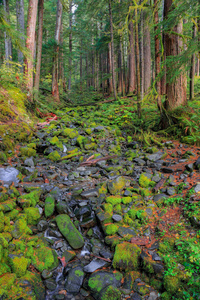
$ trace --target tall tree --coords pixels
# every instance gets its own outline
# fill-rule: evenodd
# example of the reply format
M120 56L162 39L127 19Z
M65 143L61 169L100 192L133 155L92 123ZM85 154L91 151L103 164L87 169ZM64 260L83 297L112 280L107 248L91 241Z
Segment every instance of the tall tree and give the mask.
M171 110L181 105L185 105L187 101L186 94L186 78L184 70L179 70L181 71L176 77L174 81L171 81L171 72L172 66L167 63L166 68L166 99L165 106L167 110ZM165 41L166 57L166 61L170 57L174 57L179 56L183 48L183 42L181 37L183 28L182 20L179 20L178 24L173 27L173 32L169 31L165 33ZM165 19L168 19L169 14L173 12L174 7L173 6L173 0L165 0L164 15Z
M115 73L114 55L114 43L113 26L112 9L112 3L111 1L113 0L109 0L109 10L110 24L110 28L111 44L111 58L112 74L112 79L113 85L114 97L116 101L117 99L117 92L116 88Z
M16 0L16 8L17 24L17 28L20 33L21 33L21 38L22 44L24 47L24 40L25 42L24 33L25 26L24 21L24 0ZM23 65L23 61L24 59L23 54L19 49L18 51L18 62L22 65ZM21 69L23 73L23 66Z
M33 61L34 57L35 41L35 36L36 22L37 14L38 0L29 0L27 28L27 33L26 46L29 51L29 54L26 59L25 64L25 71L27 78L27 88L29 92L29 98L32 102L33 78Z
M144 11L144 21L143 38L144 56L144 93L146 93L151 85L151 42L149 24L149 18L147 12Z
M131 94L136 90L136 85L135 66L135 51L134 34L133 15L131 14L129 14L129 39L128 58L128 72L129 70L128 79L128 93Z
M195 69L195 61L196 55L194 52L192 55L191 61L190 76L190 99L191 101L194 97L194 85ZM193 38L196 38L197 32L196 24L194 24L193 25ZM195 22L196 23L196 19Z
M59 102L60 100L59 94L58 79L58 65L59 49L60 37L62 18L62 11L63 7L61 1L62 0L58 0L57 3L57 12L56 19L55 38L55 43L56 43L55 47L55 51L53 59L53 63L52 78L52 94L54 97L55 101Z
M34 84L35 89L38 91L39 89L40 74L41 64L42 46L43 28L43 20L44 4L44 0L39 0L38 11L38 35L37 52L37 57L36 72Z
M8 62L10 60L12 60L12 45L11 38L7 35L6 31L4 34L5 42L5 61ZM7 23L10 23L10 19L9 4L9 0L3 0L4 9L5 13L5 19Z
M69 0L69 32L70 30L69 35L69 74L68 87L70 91L71 88L71 83L72 67L72 0Z
M136 65L137 89L137 109L138 117L141 118L141 88L140 84L141 84L140 60L139 42L139 38L138 21L138 10L136 7L135 12L135 34L136 52Z

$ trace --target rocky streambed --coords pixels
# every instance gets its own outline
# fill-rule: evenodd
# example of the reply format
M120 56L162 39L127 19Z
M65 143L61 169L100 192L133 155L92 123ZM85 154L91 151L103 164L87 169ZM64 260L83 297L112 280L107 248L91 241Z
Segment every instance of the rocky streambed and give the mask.
M54 121L48 126L37 131L30 144L20 145L13 151L0 153L0 299L78 299L130 299L134 300L145 299L151 300L162 299L188 299L187 295L195 284L195 299L199 299L200 291L198 267L199 259L199 244L200 212L199 208L200 192L200 149L196 147L191 148L172 141L163 142L161 149L154 147L144 148L136 141L119 130L89 122L77 118L72 111L58 121ZM194 263L194 271L188 270L187 265L192 252Z

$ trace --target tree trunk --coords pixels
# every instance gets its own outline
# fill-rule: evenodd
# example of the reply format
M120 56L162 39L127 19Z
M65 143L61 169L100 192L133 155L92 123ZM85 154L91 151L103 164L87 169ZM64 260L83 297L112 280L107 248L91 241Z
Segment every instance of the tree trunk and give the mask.
M9 65L8 60L12 61L12 45L11 38L7 35L6 31L4 34L5 42L5 60L7 63L7 65ZM6 15L5 19L7 23L10 23L10 19L9 6L9 1L7 0L3 0L4 10Z
M112 65L111 56L112 58L111 51L111 43L109 43L108 46L108 65L110 77L109 78L109 94L113 93L113 89L112 74L111 76L112 72Z
M80 46L81 46L80 49L80 89L82 92L82 84L83 70L83 66L82 51L82 41L81 39Z
M110 28L111 44L111 57L112 73L112 79L113 85L114 97L116 101L117 99L116 83L115 81L115 72L114 55L114 44L113 27L112 12L111 1L113 0L109 0L109 8L110 24Z
M143 34L144 58L144 93L146 93L150 87L151 85L151 45L150 32L148 22L149 24L149 20L150 19L146 18L146 14L144 14L144 30Z
M141 11L140 14L140 19L138 21L138 28L139 44L140 68L140 86L141 96L141 100L143 100L144 94L144 51L143 34L143 11ZM143 0L140 0L140 5L142 1Z
M16 0L16 7L17 25L17 29L21 34L21 40L23 47L24 45L24 40L25 42L24 33L24 27L25 29L24 20L24 0ZM18 50L18 61L21 66L21 70L23 73L23 67L24 57L22 52Z
M72 0L69 0L69 31L70 29L69 38L69 76L68 85L68 89L71 90L71 82L72 66Z
M58 0L57 3L57 9L56 22L55 37L56 47L54 56L53 61L52 81L52 94L57 102L59 102L60 101L58 83L58 62L59 50L60 36L62 20L62 5L61 0Z
M38 36L37 53L37 57L36 72L34 84L35 89L38 91L39 91L40 74L41 66L42 47L43 27L43 20L44 4L44 0L39 0L38 7L39 11L38 12Z
M155 36L155 78L156 82L157 98L157 104L158 108L161 112L162 108L161 103L161 83L159 77L158 77L160 73L160 61L161 63L160 54L160 48L158 31L158 25L159 21L158 12L158 0L154 0L154 12Z
M187 103L186 92L186 77L184 73L183 74L184 71L176 78L174 82L170 82L170 72L171 66L170 68L168 64L166 67L166 77L167 81L166 86L166 93L167 97L166 99L165 106L167 110L172 110L176 108L181 105L185 105ZM183 46L183 43L180 37L182 33L183 25L181 20L173 29L174 34L170 33L166 33L165 36L166 55L166 59L170 56L176 56L180 54ZM173 0L165 0L164 16L167 18L169 13L172 8L172 6Z
M132 15L129 21L129 54L128 58L129 64L129 69L128 86L128 93L131 94L136 90L136 83L135 66L135 53L134 36L134 27L132 19Z
M199 66L200 68L199 59L199 55L197 55L197 59L196 68L196 74L199 78Z
M28 16L27 31L26 48L27 48L29 52L29 56L26 58L25 65L25 71L27 79L27 88L29 92L29 98L31 102L33 100L32 96L33 84L33 66L35 39L35 34L36 24L37 14L38 0L29 0Z
M191 61L190 76L190 99L191 101L194 97L194 86L195 70L195 56L196 56L194 52L192 55ZM197 29L195 24L193 24L193 38L195 38L197 34Z
M141 89L140 84L141 84L140 67L140 59L139 46L139 42L138 25L138 12L136 8L135 13L135 34L136 52L136 75L137 81L137 109L138 117L141 118Z

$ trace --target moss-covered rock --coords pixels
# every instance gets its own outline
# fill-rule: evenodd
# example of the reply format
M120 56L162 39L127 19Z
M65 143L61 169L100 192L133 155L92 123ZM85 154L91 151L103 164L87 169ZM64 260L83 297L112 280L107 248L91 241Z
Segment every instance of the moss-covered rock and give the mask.
M113 267L122 270L126 270L126 271L130 270L135 270L138 268L139 262L139 258L141 251L141 250L137 245L124 242L126 243L118 244L116 247L114 256L113 261Z
M22 156L29 157L33 156L34 158L36 155L36 150L32 148L26 147L21 147L20 150Z
M27 217L27 224L30 225L37 225L39 218L40 220L40 216L39 209L36 207L28 207L30 208L26 208L25 207L24 212Z
M75 129L67 128L63 130L62 135L70 138L71 139L76 138L74 137L78 137L78 135L79 135L77 130Z
M125 188L127 180L126 181L125 177L120 176L118 177L114 180L113 181L109 181L107 184L108 189L110 193L110 194L115 195L120 194L121 191Z
M58 215L55 220L56 220L58 227L60 231L66 239L72 248L77 249L81 248L84 244L84 240L80 232L79 232L71 221L69 216L67 215L61 214L63 215Z
M44 210L45 214L45 218L46 216L47 218L53 215L55 207L55 200L52 196L48 196L47 198L46 196L45 202L45 206Z
M63 149L63 146L61 140L60 142L57 136L54 136L53 138L48 141L53 145L56 145L58 148Z
M16 221L14 225L14 227L11 233L14 238L19 238L23 235L29 234L33 234L32 233L31 229L27 226L27 222L25 217L24 217L22 218L21 218L17 220Z
M118 288L111 286L109 286L105 288L101 293L101 300L120 300L121 298L121 292Z
M39 202L41 194L42 194L42 190L41 189L37 189L31 192L31 193L20 196L17 200L18 203L20 207L24 208L32 206L35 207L38 202Z
M30 259L28 259L22 256L22 257L15 256L15 257L9 259L9 263L11 267L13 273L15 273L18 278L24 276L28 267L30 263Z
M2 233L0 233L0 246L1 244L3 248L7 248L8 246L8 241L7 241Z
M48 156L49 159L54 162L59 161L61 159L61 155L57 152L59 151L55 151L51 152Z
M97 148L97 144L93 142L89 143L86 143L84 146L85 150L89 150L96 149Z
M171 294L177 293L176 292L180 287L180 280L179 276L173 275L175 276L170 275L166 275L165 277L164 275L164 286L167 292Z
M115 224L107 224L106 226L105 224L103 228L106 235L115 235L113 234L117 233L119 226Z
M77 142L76 140L78 146L82 149L84 149L84 145L86 144L87 140L84 136L79 135L77 138Z
M146 188L150 186L151 184L151 179L146 176L145 173L142 173L139 178L139 184L142 188Z
M7 200L0 204L0 210L4 212L4 213L12 211L16 206L16 200L14 199L11 199Z
M0 233L3 232L4 228L4 215L2 211L0 213Z
M0 152L0 163L6 163L7 161L7 157L5 153L1 151Z

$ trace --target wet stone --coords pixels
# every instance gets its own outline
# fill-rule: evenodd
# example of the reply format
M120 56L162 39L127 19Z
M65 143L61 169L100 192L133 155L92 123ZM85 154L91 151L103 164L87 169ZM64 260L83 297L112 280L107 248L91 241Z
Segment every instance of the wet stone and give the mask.
M82 268L81 266L77 266L77 267L72 268L68 273L66 282L65 287L67 291L68 292L73 294L77 294L79 292L83 282L84 277L84 273Z
M5 168L0 168L0 181L4 181L4 183L11 182L9 183L13 182L18 183L19 181L18 177L17 176L19 175L19 171L15 168L11 167L6 167L8 168L3 169Z
M174 195L175 193L176 195L176 192L174 188L170 187L168 188L167 189L167 194L170 196Z
M112 218L115 222L119 222L123 219L121 215L114 214L112 217Z
M156 253L153 253L152 258L154 261L161 261L162 260L160 256Z
M159 195L155 195L153 200L155 201L153 202L156 202L160 200L161 199L167 198L169 197L165 194L157 194Z
M103 250L99 250L101 251L99 252L101 256L107 259L112 259L113 258L113 254L108 250L102 249Z
M52 277L53 275L53 273L52 272L47 270L43 270L42 274L41 275L43 279L48 279Z
M48 222L44 220L40 220L37 225L37 227L40 232L45 231L48 227Z
M92 190L88 190L81 193L81 195L83 198L98 197L99 194L97 189L90 189Z
M94 260L89 263L91 264L86 265L83 270L84 270L84 272L88 273L92 273L97 270L107 265L107 262L103 260L98 259L94 259Z
M44 285L45 285L47 289L54 291L56 289L57 285L54 279L47 279L45 280L44 281Z
M173 169L169 167L163 167L161 170L162 172L167 173L174 173L174 169Z
M194 192L197 193L199 193L200 191L200 184L197 184L194 188Z
M128 235L132 236L136 236L136 232L131 228L120 226L118 230L118 234L122 237L124 237Z

